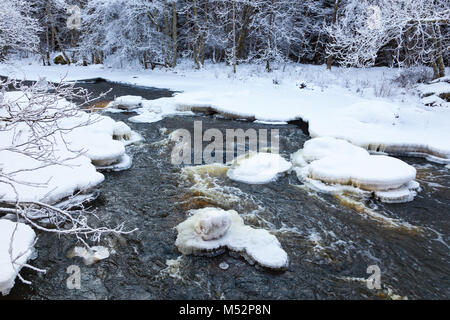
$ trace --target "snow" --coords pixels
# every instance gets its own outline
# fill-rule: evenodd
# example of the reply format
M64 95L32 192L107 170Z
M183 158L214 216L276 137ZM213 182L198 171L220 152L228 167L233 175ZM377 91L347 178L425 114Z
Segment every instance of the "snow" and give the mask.
M32 257L34 251L33 246L36 235L32 228L25 224L21 223L17 223L4 219L0 219L0 293L7 295L14 285L16 277L25 263ZM12 259L9 251L11 243L12 239ZM14 237L12 238L13 233Z
M428 84L421 84L418 88L419 91L424 95L434 94L438 95L444 93L450 93L450 83L443 81L439 81L441 82L437 82Z
M312 162L309 166L309 177L313 179L320 180L331 184L331 183L357 186L366 190L381 190L396 189L415 178L416 172L415 168L398 159L382 155L370 155L365 157L351 156L331 156L318 160Z
M157 122L170 115L181 114L187 115L193 113L188 111L182 111L174 105L171 99L163 98L155 100L147 100L141 97L135 96L122 96L114 99L104 110L104 112L117 112L118 108L130 110L138 114L129 118L129 121L140 123L148 123Z
M177 226L178 235L176 241L176 245L179 251L185 255L205 253L209 251L215 251L225 247L232 251L241 253L245 258L251 262L255 262L265 267L275 269L282 269L287 267L289 261L287 254L282 248L276 237L272 235L267 231L262 229L255 229L244 224L243 220L236 211L232 210L225 211L219 208L202 208L204 209L192 210L192 216ZM209 240L204 239L205 234L201 226L208 226L209 234L215 236L211 237L207 237ZM231 224L228 229L228 224Z
M398 159L383 155L371 155L364 149L353 145L346 141L329 137L312 138L304 144L304 148L291 155L292 161L299 179L311 184L315 188L324 192L335 193L348 191L365 195L367 191L374 192L376 197L385 202L404 202L413 200L419 187L418 183L414 182L416 172L415 168Z
M294 165L303 166L315 160L318 160L328 156L339 155L347 155L366 156L370 154L367 151L357 146L351 144L344 140L338 139L331 137L319 137L306 141L303 148L292 155L291 159Z
M222 237L227 233L231 226L232 222L231 215L226 211L214 211L210 210L205 212L197 223L195 227L195 232L205 241L214 240L218 239Z
M421 101L426 105L436 107L450 107L450 103L441 98L440 95L450 94L450 84L445 78L436 79L433 83L427 84L422 84L418 86L418 90L422 97Z
M301 118L309 124L309 131L312 137L329 136L343 139L369 150L383 151L390 154L401 154L427 157L427 160L450 163L450 130L447 129L450 122L450 108L442 107L429 108L423 105L420 98L392 83L390 96L382 97L375 95L375 89L398 76L398 70L384 67L365 69L350 69L334 68L330 71L326 71L324 66L288 64L285 72L277 71L266 73L250 65L240 65L236 75L232 74L229 67L222 64L207 64L200 70L187 69L181 62L175 70L156 70L149 71L130 69L119 70L99 65L85 67L75 66L58 66L42 67L33 62L29 66L25 63L0 64L0 74L13 74L20 78L36 79L43 76L56 81L67 74L66 79L71 80L101 77L114 81L123 83L166 88L178 91L173 97L154 100L148 105L143 101L144 106L134 110L139 114L129 120L141 122L153 122L161 120L165 115L190 110L194 107L207 107L224 114L266 122L285 122ZM152 108L159 106L161 113ZM273 83L274 78L279 79L278 84Z
M125 110L131 110L142 107L142 104L143 98L139 96L126 95L126 96L117 97L115 100L108 104L107 108L115 108Z
M58 127L62 129L73 129L61 135L57 133L52 136L53 149L52 154L61 163L49 165L23 154L1 149L6 148L13 144L12 138L16 138L15 143L25 142L29 137L29 128L20 122L15 129L23 131L18 139L11 130L7 131L0 131L0 155L2 170L7 174L17 171L14 175L14 180L27 183L12 182L17 194L12 187L6 184L0 184L0 195L4 201L15 201L17 196L20 201L40 201L53 204L79 191L86 192L103 181L105 176L96 171L95 165L101 167L115 165L122 169L129 168L132 160L125 154L125 146L131 139L138 140L139 136L133 133L126 124L116 122L110 118L96 114L89 114L81 110L71 117L58 120ZM17 92L9 92L5 94L5 99L17 99L21 95ZM56 103L55 108L62 107L68 104L63 98ZM19 105L26 104L27 100L23 98L19 101ZM77 156L78 151L83 154ZM87 125L78 126L87 122ZM114 140L114 137L121 140Z
M83 263L84 261L85 265L89 265L94 264L94 263L107 258L111 255L109 249L103 246L94 246L90 248L83 247L79 246L75 246L68 254L68 257L71 258L75 257L79 257L83 258Z
M278 154L259 152L261 153L250 154L247 156L235 160L231 167L227 172L228 177L233 180L250 184L264 184L276 180L280 173L286 172L291 168L291 164Z

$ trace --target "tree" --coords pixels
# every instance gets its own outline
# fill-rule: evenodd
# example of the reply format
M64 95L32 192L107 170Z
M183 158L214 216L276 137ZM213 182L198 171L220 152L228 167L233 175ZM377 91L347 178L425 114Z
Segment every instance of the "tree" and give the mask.
M339 17L338 22L327 27L327 33L333 39L327 46L327 55L336 57L341 65L361 67L374 65L378 56L380 49L387 45L394 43L395 57L398 65L432 64L436 77L443 76L445 71L443 55L443 37L441 31L450 21L450 12L448 0L438 0L434 1L422 0L407 0L403 1L395 0L380 0L376 2L365 0L351 0L343 7L343 14Z
M2 3L2 8L0 11L0 60L3 60L8 52L21 50L22 51L36 52L39 45L38 33L41 29L36 18L31 17L30 8L26 1L20 0L4 0Z

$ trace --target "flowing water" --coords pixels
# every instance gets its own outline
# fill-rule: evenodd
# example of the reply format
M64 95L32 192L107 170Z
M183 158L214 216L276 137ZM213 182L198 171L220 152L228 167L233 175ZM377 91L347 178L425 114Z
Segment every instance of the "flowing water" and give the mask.
M77 242L74 238L41 233L36 245L38 256L32 263L36 267L48 269L46 275L26 270L21 274L33 283L30 287L18 281L8 298L43 299L351 299L450 298L450 218L450 170L441 165L414 158L401 158L418 169L417 180L423 189L412 202L400 204L384 204L374 200L359 201L346 195L335 196L318 193L301 184L294 173L280 177L277 181L263 185L251 185L235 182L227 178L225 170L212 166L185 168L170 163L173 144L168 138L170 133L181 127L193 131L193 121L202 121L203 129L267 129L276 128L280 130L280 153L288 158L291 153L300 149L309 137L297 123L281 126L274 126L201 115L168 117L158 123L140 124L128 122L129 114L110 114L115 119L124 121L145 138L144 142L126 148L133 159L133 166L127 171L105 173L106 178L99 188L101 195L92 205L103 224L113 225L125 221L128 228L139 227L138 231L122 238L108 236L101 243L115 251L109 258L86 267L81 258L66 258L68 253ZM290 265L285 272L270 271L248 263L234 253L225 253L216 257L196 256L182 256L174 245L176 237L175 226L186 219L187 210L216 205L225 209L233 209L242 214L246 223L255 227L267 229L277 237L290 258ZM107 99L126 94L143 96L148 99L170 96L171 92L161 89L141 88L98 82L83 85L96 93L109 86L114 88ZM69 290L66 285L67 269L72 264L81 268L81 290ZM369 276L367 267L375 264L381 269L381 289L368 289L366 280ZM224 270L218 266L225 261L230 267Z

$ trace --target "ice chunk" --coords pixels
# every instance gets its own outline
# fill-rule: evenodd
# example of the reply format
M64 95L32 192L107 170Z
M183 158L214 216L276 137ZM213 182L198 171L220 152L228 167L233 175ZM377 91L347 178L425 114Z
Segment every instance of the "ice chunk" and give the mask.
M328 156L344 155L359 156L368 156L369 152L360 147L354 145L344 140L340 139L336 139L332 137L318 137L305 142L304 147L292 155L291 159L294 165L298 165L302 166L315 160L318 160Z
M113 134L113 138L116 140L128 140L131 138L131 134L132 130L131 129L128 125L121 121L114 123Z
M16 191L20 201L40 201L53 204L60 200L72 195L77 191L87 191L103 181L104 177L101 173L97 172L90 159L84 156L80 156L74 159L68 160L61 165L57 164L39 168L42 164L41 162L21 154L8 151L1 151L0 156L4 173L7 173L22 170L14 174L14 178L18 181L26 181L26 184L20 183L14 183L14 189L5 184L0 184L0 195L3 201L11 202L16 200ZM59 155L63 156L67 153L60 153ZM66 156L72 156L69 152ZM40 168L33 170L26 169Z
M266 153L259 153L249 154L248 157L240 158L236 160L226 174L230 179L251 184L264 184L274 180L278 177L279 174L287 171L291 168L291 164L278 154Z
M136 116L131 117L130 116L129 121L133 122L142 123L150 123L157 122L163 119L164 118L163 114L159 113L156 113L151 110L148 110Z
M300 179L311 184L314 188L324 192L334 193L348 191L365 195L365 191L374 192L376 197L385 202L400 202L411 201L419 188L417 183L413 181L416 175L416 169L401 160L383 155L371 155L364 149L350 144L346 141L329 137L313 138L306 142L303 149L299 150L291 156L292 161L296 167L295 171Z
M142 107L143 98L140 96L125 95L127 96L124 96L118 97L108 105L108 108L115 108L125 110L131 110L136 109Z
M109 257L110 253L109 249L103 246L94 246L90 248L80 247L82 246L77 246L70 250L68 254L68 258L79 257L83 258L83 263L84 261L85 265L90 265L101 260L105 259Z
M249 226L245 225L243 220L236 211L232 210L225 211L219 208L204 208L192 211L193 215L176 227L178 234L176 241L176 245L179 251L184 254L200 254L227 248L232 251L240 253L251 262L255 262L265 267L275 269L282 269L287 267L289 261L287 254L282 248L276 237L272 235L267 231L262 229L255 229ZM209 225L208 230L215 230L207 238L210 240L205 240L204 233L197 233L198 225ZM228 223L231 224L227 229Z
M407 202L412 201L417 194L417 191L420 191L420 185L416 181L412 181L402 187L394 190L382 191L376 191L375 196L383 202L388 203L396 203Z
M416 172L415 168L398 159L382 155L370 155L365 157L355 156L331 156L312 162L309 166L309 170L308 174L310 178L332 183L356 186L363 189L373 191L394 189L398 188L407 183L415 178Z
M4 219L0 219L0 291L3 295L7 295L14 285L16 277L25 263L30 259L33 253L33 244L36 236L32 228L25 224L21 223L17 223ZM10 255L10 246L12 249L12 255Z
M209 211L204 213L201 218L197 222L195 226L195 231L205 241L218 239L225 235L228 231L232 223L231 216L228 211Z

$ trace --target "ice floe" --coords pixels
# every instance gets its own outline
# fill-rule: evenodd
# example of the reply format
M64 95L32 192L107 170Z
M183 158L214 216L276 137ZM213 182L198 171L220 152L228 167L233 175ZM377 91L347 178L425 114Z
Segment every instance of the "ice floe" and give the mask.
M292 165L281 156L279 154L260 152L258 153L250 153L250 154L235 160L227 172L227 176L231 179L241 182L252 184L264 184L276 180L279 175L280 174L289 170Z
M7 295L13 287L15 282L15 278L22 268L32 256L34 251L33 246L36 236L32 228L25 224L13 222L5 219L0 219L0 293ZM10 248L13 250L10 252Z
M83 246L77 246L70 250L68 254L68 258L79 257L83 258L83 263L84 261L85 265L89 265L94 264L94 263L107 258L111 255L109 249L103 246L94 246L90 248L87 248Z
M371 155L365 150L351 144L346 141L329 137L313 138L306 142L303 148L292 155L291 159L295 166L295 170L299 179L309 183L317 189L325 192L336 193L344 191L351 191L362 194L373 194L383 202L404 202L413 200L419 187L418 183L414 181L416 174L415 168L398 159L383 155Z
M240 253L246 260L253 264L255 262L264 267L275 269L283 269L287 267L289 261L287 253L283 250L277 238L264 229L256 229L249 226L245 225L243 220L236 211L232 210L225 211L219 208L202 208L204 209L192 210L192 214L188 219L181 223L176 227L178 234L176 241L176 245L179 251L185 255L194 254L205 254L215 252L220 252L221 249L227 248L232 251Z
M176 104L169 98L162 98L154 100L148 100L138 96L123 96L115 98L115 101L110 102L104 112L111 112L132 111L138 114L137 115L130 117L128 121L140 123L149 123L158 122L168 115L181 114L192 114L192 112L187 111L183 111L177 108Z
M122 96L118 97L113 101L108 104L107 108L114 108L127 111L135 109L142 107L142 103L144 99L140 96L139 96L125 95L127 96Z

